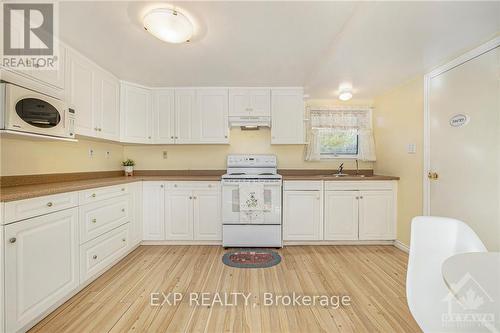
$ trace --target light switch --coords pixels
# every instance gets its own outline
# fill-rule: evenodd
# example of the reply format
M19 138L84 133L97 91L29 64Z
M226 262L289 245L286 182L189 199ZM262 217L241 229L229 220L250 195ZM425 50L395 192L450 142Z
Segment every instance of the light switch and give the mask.
M415 154L416 152L416 144L412 143L408 143L410 144L407 144L407 153L410 154Z

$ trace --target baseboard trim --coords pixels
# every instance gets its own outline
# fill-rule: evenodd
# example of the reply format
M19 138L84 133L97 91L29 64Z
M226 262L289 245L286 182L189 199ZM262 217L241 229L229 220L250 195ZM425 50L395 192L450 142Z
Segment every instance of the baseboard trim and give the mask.
M397 248L406 253L409 253L409 249L408 245L405 244L398 240L394 240L394 241L393 245Z
M140 245L215 245L222 246L222 241L218 240L219 241L211 241L205 240L206 241L197 240L199 241L193 240L174 241L172 240L159 240L153 241L155 240L143 240Z
M389 240L338 240L336 241L283 241L283 246L289 246L312 245L318 245L316 246L325 245L393 245L395 241Z

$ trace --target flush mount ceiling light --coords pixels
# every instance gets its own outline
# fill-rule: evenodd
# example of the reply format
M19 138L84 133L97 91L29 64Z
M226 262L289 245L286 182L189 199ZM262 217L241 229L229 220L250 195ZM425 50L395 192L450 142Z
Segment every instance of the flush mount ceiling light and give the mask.
M351 99L353 95L351 90L345 89L344 89L340 91L338 98L343 101L347 101Z
M193 34L193 26L189 19L183 14L175 10L164 8L158 8L150 11L144 16L143 20L144 28L150 33L161 40L172 43L181 43L189 41Z

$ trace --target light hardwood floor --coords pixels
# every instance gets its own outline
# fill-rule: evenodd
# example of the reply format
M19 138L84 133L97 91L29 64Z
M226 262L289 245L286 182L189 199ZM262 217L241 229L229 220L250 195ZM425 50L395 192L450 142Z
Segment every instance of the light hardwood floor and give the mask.
M405 282L407 254L391 246L289 246L279 250L283 260L279 265L264 269L238 269L225 266L220 260L225 250L219 246L141 246L95 281L35 326L30 332L251 332L420 332L407 307L405 295ZM266 291L278 295L288 295L293 292L303 295L350 295L351 305L337 308L316 306L263 306L263 295ZM197 306L188 304L190 292L243 292L252 294L248 307L240 298L237 306ZM150 296L152 292L184 292L184 298L178 305L150 306Z

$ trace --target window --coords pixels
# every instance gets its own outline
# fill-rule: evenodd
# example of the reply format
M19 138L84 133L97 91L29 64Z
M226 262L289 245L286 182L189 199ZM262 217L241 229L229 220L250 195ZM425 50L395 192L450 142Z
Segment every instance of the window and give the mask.
M309 125L307 129L308 144L306 146L304 158L308 161L317 161L337 158L344 159L355 158L364 161L376 161L375 148L371 120L371 108L355 107L350 108L338 107L324 108L308 109L308 119Z
M358 156L358 135L357 131L353 130L319 129L319 145L321 158L335 158L342 157L353 158Z

